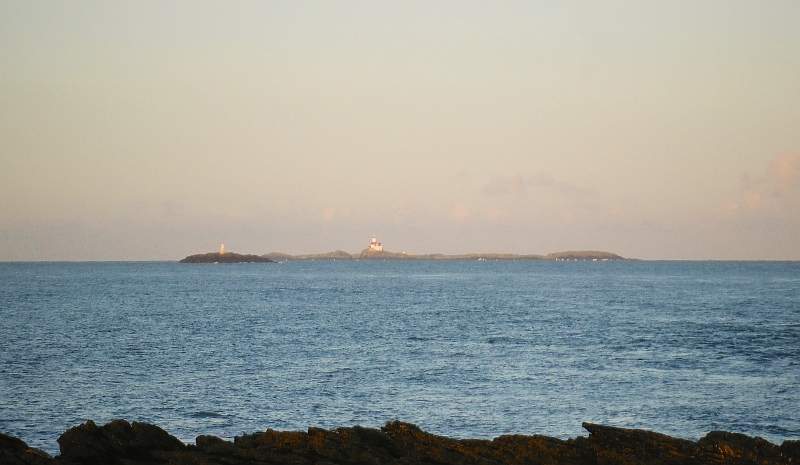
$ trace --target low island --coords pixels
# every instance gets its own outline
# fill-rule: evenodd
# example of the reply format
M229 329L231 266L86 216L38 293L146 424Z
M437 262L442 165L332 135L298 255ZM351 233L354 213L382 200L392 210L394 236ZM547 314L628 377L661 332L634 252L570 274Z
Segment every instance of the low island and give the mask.
M391 252L384 249L382 245L374 235L370 245L359 253L351 254L341 250L325 253L296 255L274 252L263 255L263 257L276 261L297 260L562 260L593 261L630 260L613 253L600 251L570 251L551 253L546 255L530 254L490 253L475 253L450 255L437 253L431 254L408 254L404 252Z
M274 261L266 257L249 254L241 254L229 252L227 253L211 253L190 255L179 261L179 263L270 263Z
M355 254L350 254L341 250L326 253L294 255L276 252L269 253L261 256L275 261L298 260L544 260L589 261L631 260L613 253L600 251L570 251L551 253L546 255L528 254L494 253L444 254L413 254L393 252L382 250L373 250L369 248Z
M590 250L586 251L568 251L552 253L546 255L532 254L490 253L446 254L437 253L429 254L410 254L403 252L391 252L383 249L382 244L373 237L371 245L358 253L353 254L340 250L325 253L292 255L278 252L273 252L259 256L255 255L244 255L226 252L223 244L219 253L209 253L192 255L180 260L180 263L261 263L278 262L292 260L440 260L544 260L567 261L599 261L630 260L614 253Z

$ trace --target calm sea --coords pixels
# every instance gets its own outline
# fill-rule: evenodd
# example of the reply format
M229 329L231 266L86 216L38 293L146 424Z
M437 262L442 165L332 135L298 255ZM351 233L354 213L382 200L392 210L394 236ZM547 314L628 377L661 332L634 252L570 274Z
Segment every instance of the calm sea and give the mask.
M542 434L564 438L585 435L581 421L653 430L693 440L716 428L761 436L773 442L800 438L800 263L776 262L332 261L237 265L185 265L174 263L0 263L0 430L54 454L58 451L57 437L68 428L91 418L101 424L117 418L155 423L188 443L199 434L212 434L225 438L269 428L284 430L360 425L378 427L393 419L416 423L426 430L454 437L490 438L509 433Z

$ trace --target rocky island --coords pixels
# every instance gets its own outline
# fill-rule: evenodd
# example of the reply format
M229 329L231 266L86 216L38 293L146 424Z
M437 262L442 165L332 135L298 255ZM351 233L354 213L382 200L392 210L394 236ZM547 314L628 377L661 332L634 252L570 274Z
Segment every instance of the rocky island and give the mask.
M613 253L600 251L570 251L551 253L546 255L530 254L488 253L475 253L450 255L437 253L431 254L412 254L392 252L383 249L382 244L373 237L371 245L358 253L353 254L340 250L325 253L292 255L278 252L272 252L260 256L249 254L245 255L226 252L223 243L219 253L210 253L190 255L179 261L179 263L263 263L293 260L561 260L590 261L631 260Z
M630 260L613 253L598 251L573 251L553 253L545 255L529 254L487 253L475 253L450 255L437 253L433 254L412 254L392 252L383 250L377 251L366 249L353 255L340 250L328 253L293 255L276 252L269 253L261 256L275 261L296 260L561 260L590 261Z
M471 439L454 439L429 433L412 424L392 420L379 430L355 426L327 430L313 427L305 431L282 432L271 430L238 436L229 441L213 436L197 436L195 445L187 445L157 426L149 424L116 420L100 427L91 421L71 428L59 437L60 454L54 458L14 437L0 433L0 464L29 465L93 465L97 464L142 465L170 464L177 465L253 465L257 464L328 465L367 465L394 464L399 465L448 464L491 465L565 464L574 465L651 464L733 464L786 465L800 463L800 440L784 441L779 447L761 438L714 430L696 442L649 431L620 428L587 423L582 424L590 435L565 440L539 435L504 435L491 440Z
M371 244L359 253L351 254L341 250L326 253L294 255L276 252L269 253L261 256L275 261L296 260L580 260L587 261L630 260L613 253L600 251L570 251L551 253L546 255L530 254L488 253L476 253L449 255L437 253L431 254L411 254L386 251L374 236Z
M249 254L244 255L230 252L225 254L215 253L197 254L188 256L180 260L179 263L270 263L274 261L266 257Z
M190 255L179 261L179 263L258 263L270 263L274 261L266 257L249 254L241 254L229 252L226 252L224 244L221 244L220 252L216 253L210 253Z

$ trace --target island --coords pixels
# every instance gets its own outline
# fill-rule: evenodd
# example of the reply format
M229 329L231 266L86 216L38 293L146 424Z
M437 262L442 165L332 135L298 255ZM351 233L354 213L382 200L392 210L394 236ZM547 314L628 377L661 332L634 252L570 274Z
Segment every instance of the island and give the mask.
M271 263L274 261L266 257L250 254L241 254L229 252L224 254L213 252L214 253L197 254L188 256L180 260L179 263L264 263Z
M94 465L99 464L144 465L168 464L175 465L241 465L272 464L312 465L319 464L342 465L496 465L559 464L582 465L643 464L706 464L791 465L800 462L800 440L786 440L779 446L758 437L723 431L713 431L696 441L677 438L651 431L582 423L589 435L565 440L541 435L504 435L491 439L455 439L426 432L414 424L391 421L379 429L357 426L326 429L311 427L306 431L278 431L271 429L237 436L231 441L208 435L197 436L194 444L185 444L156 425L118 419L99 427L92 421L70 428L58 438L61 454L54 458L40 450L30 447L21 439L0 433L0 463L20 465Z
M546 255L530 254L491 253L445 254L438 253L428 254L413 254L365 249L358 253L350 254L341 250L326 253L293 255L279 252L272 252L261 256L275 261L298 260L538 260L593 261L632 260L610 252L596 251L570 251L551 253Z
M276 261L299 260L552 260L595 261L630 260L614 253L599 251L568 251L552 253L546 255L530 254L494 253L474 253L450 255L437 253L431 254L408 254L404 252L391 252L383 249L382 244L373 236L372 241L368 247L356 254L350 254L341 250L326 253L294 255L276 252L269 253L261 256Z
M613 253L593 250L583 251L568 251L552 253L546 255L532 254L493 253L443 254L439 253L427 254L411 254L403 252L391 252L383 249L382 245L374 235L369 246L358 253L353 254L340 250L324 253L295 255L277 252L268 253L260 256L250 254L244 255L226 251L223 243L219 252L191 255L184 258L178 263L266 263L299 260L412 260L532 260L575 261L603 261L632 260Z
M274 261L266 257L249 254L241 254L229 252L226 252L225 245L221 243L220 252L216 253L215 252L200 254L190 255L179 261L179 263L190 263L194 264L201 263L212 263L216 264L221 263L271 263Z

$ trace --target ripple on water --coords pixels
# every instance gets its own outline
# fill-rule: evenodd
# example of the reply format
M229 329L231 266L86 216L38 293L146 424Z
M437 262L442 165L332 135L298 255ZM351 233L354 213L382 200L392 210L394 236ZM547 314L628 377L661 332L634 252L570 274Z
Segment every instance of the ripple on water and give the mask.
M329 428L357 424L376 428L393 419L417 423L426 430L451 436L489 438L502 434L545 434L563 438L584 435L582 421L654 430L694 440L715 429L738 431L777 442L799 437L800 373L800 263L654 262L333 262L289 262L278 265L197 267L167 263L0 264L0 429L52 453L59 451L55 439L67 428L91 419L101 424L116 418L156 423L187 443L202 433L226 437L264 429L303 430L312 425Z

